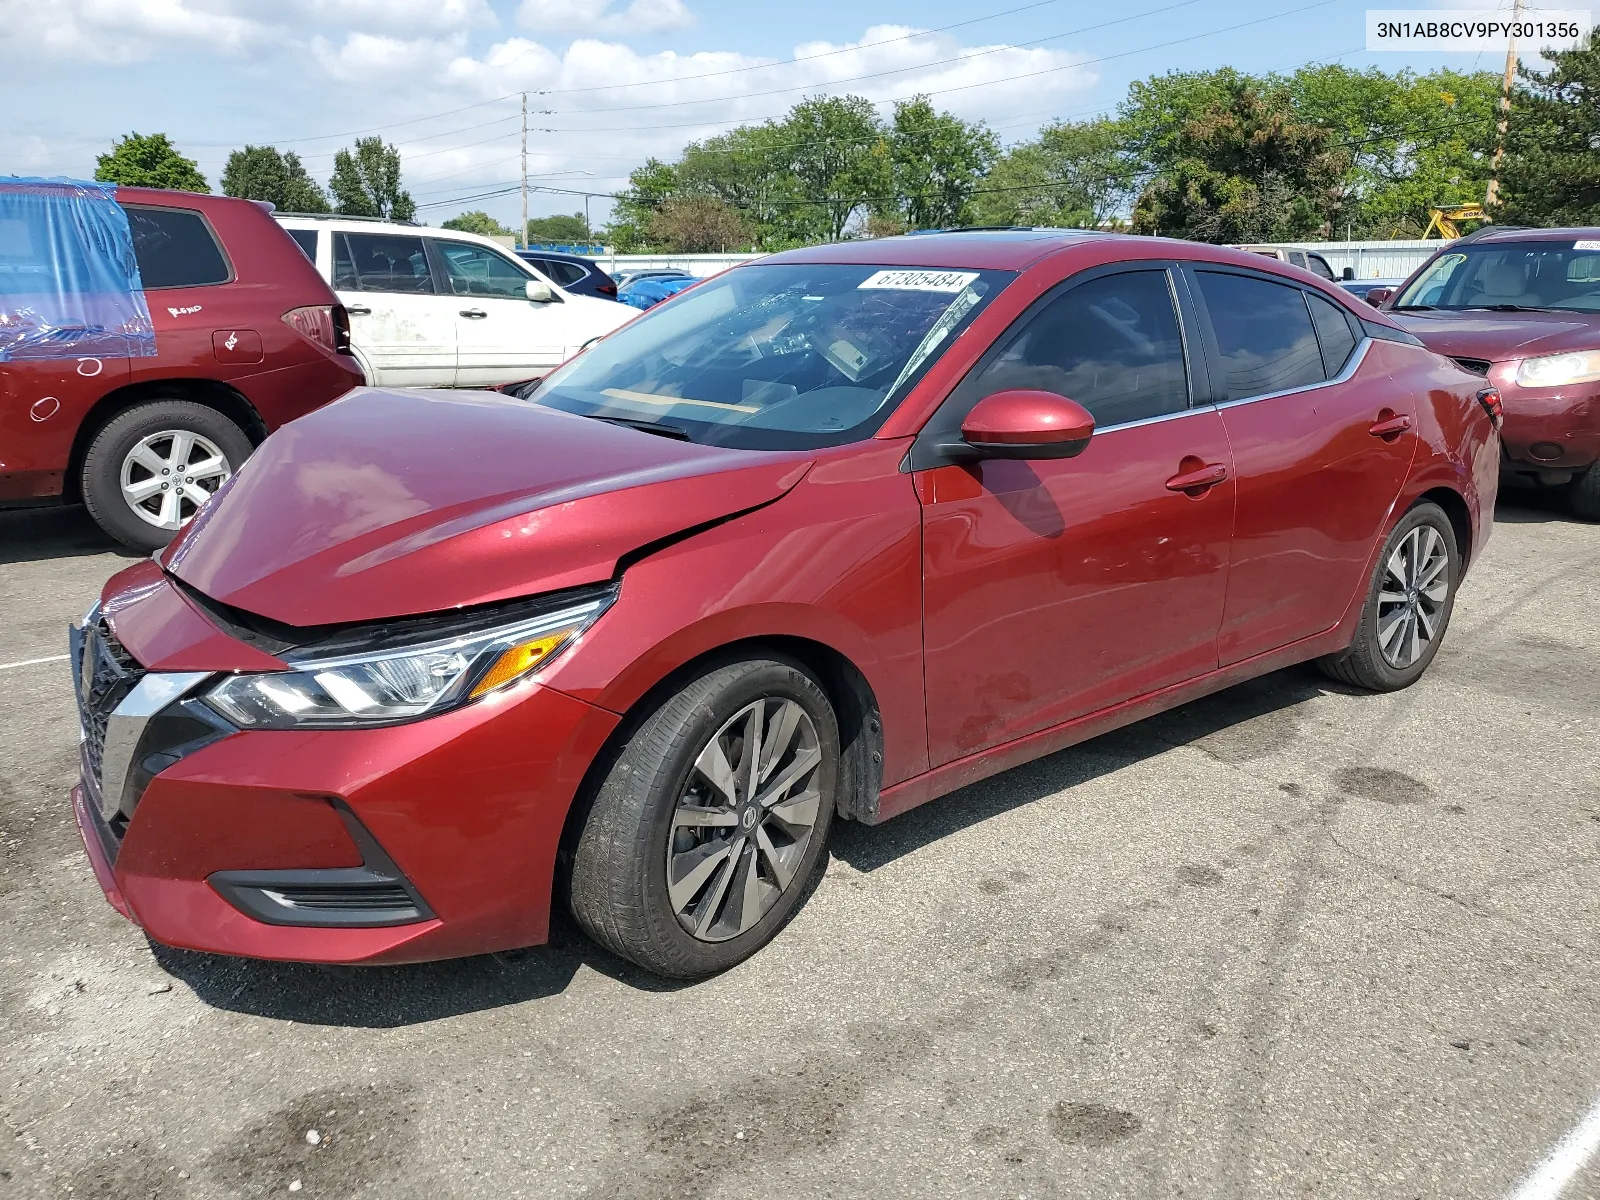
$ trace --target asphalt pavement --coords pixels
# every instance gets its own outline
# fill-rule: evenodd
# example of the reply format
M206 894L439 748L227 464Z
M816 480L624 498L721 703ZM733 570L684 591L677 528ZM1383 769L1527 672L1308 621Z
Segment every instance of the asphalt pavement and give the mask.
M976 785L877 828L842 826L813 898L773 946L723 977L669 987L598 951L565 924L544 948L413 968L327 969L211 957L156 948L102 901L68 814L78 737L65 662L65 628L124 564L78 510L0 514L0 1197L927 1197L1510 1197L1551 1200L1536 1175L1600 1102L1600 535L1546 507L1502 506L1493 542L1466 582L1443 653L1422 683L1396 696L1357 695L1305 668L1285 671ZM1600 1199L1600 1155L1590 1155L1559 1195Z

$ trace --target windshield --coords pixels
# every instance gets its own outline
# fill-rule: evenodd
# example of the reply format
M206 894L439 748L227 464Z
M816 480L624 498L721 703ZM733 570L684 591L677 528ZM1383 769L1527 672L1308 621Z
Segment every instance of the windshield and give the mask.
M827 264L743 266L699 284L651 310L548 377L530 397L534 402L586 416L613 420L702 443L750 449L807 449L840 444L870 436L955 336L1014 275L1010 273Z
M1472 245L1440 255L1396 301L1393 308L1544 310L1600 312L1600 239L1593 240L1501 242Z

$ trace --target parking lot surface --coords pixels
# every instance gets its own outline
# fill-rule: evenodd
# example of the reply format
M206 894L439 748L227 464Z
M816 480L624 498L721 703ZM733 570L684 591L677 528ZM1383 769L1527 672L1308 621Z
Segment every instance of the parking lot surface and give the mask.
M0 665L0 697L0 1195L23 1197L1061 1196L1483 1197L1511 1195L1598 1101L1600 1070L1600 531L1545 508L1502 506L1494 542L1466 581L1442 655L1420 685L1391 697L1349 693L1307 668L1282 672L969 788L878 828L840 826L818 891L773 946L721 978L669 987L596 950L565 926L547 948L409 968L324 969L219 958L155 948L102 901L71 822L66 794L76 775L76 718L64 661L65 628L121 565L80 510L0 514ZM1590 1160L1560 1195L1600 1198L1600 1163Z

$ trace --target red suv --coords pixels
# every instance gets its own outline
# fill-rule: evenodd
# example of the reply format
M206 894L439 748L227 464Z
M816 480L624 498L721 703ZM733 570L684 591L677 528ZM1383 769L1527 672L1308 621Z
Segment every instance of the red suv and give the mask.
M0 212L17 232L0 246L0 505L82 501L105 531L128 546L149 551L165 544L271 431L365 382L349 352L347 316L326 283L264 207L246 200L179 192L56 182L0 182Z
M1500 458L1493 390L1326 281L1246 252L1158 239L1022 231L920 235L795 250L732 269L664 303L553 372L530 396L359 391L275 433L164 554L118 574L71 637L85 738L74 810L105 895L157 940L221 953L330 962L390 962L462 955L541 942L555 902L616 952L668 976L700 976L739 961L773 936L805 895L836 818L875 824L970 782L1248 678L1313 658L1345 683L1382 690L1406 687L1428 667L1444 636L1459 582L1489 536Z
M1441 249L1400 287L1388 306L1402 325L1430 347L1495 384L1504 400L1504 437L1506 482L1565 488L1576 514L1600 521L1600 229L1503 229L1493 227Z

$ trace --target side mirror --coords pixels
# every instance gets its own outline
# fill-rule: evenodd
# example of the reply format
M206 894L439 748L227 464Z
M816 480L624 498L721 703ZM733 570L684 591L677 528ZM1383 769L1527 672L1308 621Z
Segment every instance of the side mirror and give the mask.
M1374 307L1379 307L1391 298L1393 291L1388 288L1373 288L1367 292L1365 298L1368 303Z
M1346 266L1342 269L1340 277L1342 281L1351 281L1355 279L1355 272L1353 266Z
M1094 418L1083 406L1064 396L1040 390L1014 389L993 393L976 403L961 425L963 442L984 457L1015 459L1063 459L1077 456L1087 447L1095 429Z
M545 282L538 280L529 280L525 285L525 291L526 297L529 301L542 304L556 301L557 297L552 288Z

